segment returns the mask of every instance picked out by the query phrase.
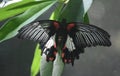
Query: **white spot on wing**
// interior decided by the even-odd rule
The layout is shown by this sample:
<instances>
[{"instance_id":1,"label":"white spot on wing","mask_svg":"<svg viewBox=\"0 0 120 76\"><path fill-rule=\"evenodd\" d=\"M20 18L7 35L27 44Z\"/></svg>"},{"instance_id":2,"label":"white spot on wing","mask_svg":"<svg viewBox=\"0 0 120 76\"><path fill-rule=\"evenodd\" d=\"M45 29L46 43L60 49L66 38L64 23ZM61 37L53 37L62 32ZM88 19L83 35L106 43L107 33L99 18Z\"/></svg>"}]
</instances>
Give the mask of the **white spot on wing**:
<instances>
[{"instance_id":1,"label":"white spot on wing","mask_svg":"<svg viewBox=\"0 0 120 76\"><path fill-rule=\"evenodd\" d=\"M73 39L69 37L71 36L68 35L66 43L66 47L67 47L69 51L72 51L76 49L74 43L73 44Z\"/></svg>"}]
</instances>

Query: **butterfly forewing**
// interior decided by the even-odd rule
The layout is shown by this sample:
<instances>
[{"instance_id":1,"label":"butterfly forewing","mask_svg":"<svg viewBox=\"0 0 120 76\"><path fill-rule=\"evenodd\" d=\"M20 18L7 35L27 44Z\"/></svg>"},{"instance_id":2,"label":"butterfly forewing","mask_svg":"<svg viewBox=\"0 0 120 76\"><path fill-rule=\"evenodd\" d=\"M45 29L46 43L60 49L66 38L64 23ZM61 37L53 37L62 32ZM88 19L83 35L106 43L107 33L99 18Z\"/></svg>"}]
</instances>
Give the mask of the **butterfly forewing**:
<instances>
[{"instance_id":1,"label":"butterfly forewing","mask_svg":"<svg viewBox=\"0 0 120 76\"><path fill-rule=\"evenodd\" d=\"M78 22L73 22L75 23L71 23L69 24L74 24L75 26L71 28L71 30L69 34L73 39L74 43L76 46L76 48L81 48L79 46L83 47L83 48L87 47L100 45L101 46L110 46L111 44L110 40L110 36L107 32L102 29L98 27L93 25L85 24ZM73 33L74 31L74 35Z\"/></svg>"},{"instance_id":2,"label":"butterfly forewing","mask_svg":"<svg viewBox=\"0 0 120 76\"><path fill-rule=\"evenodd\" d=\"M34 40L32 41L40 42L41 45L42 43L42 45L46 43L49 39L49 38L55 34L55 29L59 27L59 22L51 20L40 20L42 21L34 22L33 22L23 27L19 30L18 38L23 39Z\"/></svg>"}]
</instances>

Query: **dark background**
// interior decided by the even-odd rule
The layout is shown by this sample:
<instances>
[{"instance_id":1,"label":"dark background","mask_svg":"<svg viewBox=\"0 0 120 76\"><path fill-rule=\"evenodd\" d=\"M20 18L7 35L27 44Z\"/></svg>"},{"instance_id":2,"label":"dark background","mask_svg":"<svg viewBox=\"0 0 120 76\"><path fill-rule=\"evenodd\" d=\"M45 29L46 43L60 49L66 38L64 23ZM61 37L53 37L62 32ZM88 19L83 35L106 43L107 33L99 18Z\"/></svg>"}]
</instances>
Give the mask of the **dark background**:
<instances>
[{"instance_id":1,"label":"dark background","mask_svg":"<svg viewBox=\"0 0 120 76\"><path fill-rule=\"evenodd\" d=\"M73 68L71 65L66 65L63 75L64 76L120 76L120 0L94 0L93 4L91 8L88 13L89 13L90 23L100 27L109 32L111 36L112 46L108 48L109 47L100 47L86 48L86 50L84 54L81 54L80 59L75 61L75 64ZM33 56L36 43L35 43L31 41L20 40L15 37L16 38L13 38L0 44L0 76L30 76L30 68ZM48 13L49 15L48 11L47 13L43 15L40 19L48 19Z\"/></svg>"}]
</instances>

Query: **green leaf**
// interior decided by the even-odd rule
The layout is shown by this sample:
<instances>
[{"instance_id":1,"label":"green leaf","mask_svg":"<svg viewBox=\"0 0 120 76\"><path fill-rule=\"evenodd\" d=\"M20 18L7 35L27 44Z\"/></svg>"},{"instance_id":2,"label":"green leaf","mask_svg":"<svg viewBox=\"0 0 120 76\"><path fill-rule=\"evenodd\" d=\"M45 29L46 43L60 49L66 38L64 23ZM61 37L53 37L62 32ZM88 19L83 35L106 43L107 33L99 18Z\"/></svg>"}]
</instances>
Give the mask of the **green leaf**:
<instances>
[{"instance_id":1,"label":"green leaf","mask_svg":"<svg viewBox=\"0 0 120 76\"><path fill-rule=\"evenodd\" d=\"M84 17L84 21L85 23L89 23L89 17L87 13L86 13Z\"/></svg>"},{"instance_id":2,"label":"green leaf","mask_svg":"<svg viewBox=\"0 0 120 76\"><path fill-rule=\"evenodd\" d=\"M24 13L23 14L11 19L3 25L0 29L0 42L4 41L5 40L9 39L13 37L17 34L19 29L25 25L33 21L41 15L47 10L54 4L55 4L57 0L50 0L46 2L42 2L35 6L31 8Z\"/></svg>"},{"instance_id":3,"label":"green leaf","mask_svg":"<svg viewBox=\"0 0 120 76\"><path fill-rule=\"evenodd\" d=\"M63 9L62 11L64 12L60 12L60 14L61 14L59 18L60 18L61 21L63 18L67 19L68 22L79 21L79 22L83 22L84 20L84 18L83 18L87 12L91 5L93 1L94 0L75 0L77 1L73 0L70 0L65 9L66 10Z\"/></svg>"},{"instance_id":4,"label":"green leaf","mask_svg":"<svg viewBox=\"0 0 120 76\"><path fill-rule=\"evenodd\" d=\"M59 55L57 52L56 58L54 62L52 74L52 76L61 76L63 72L65 64L64 64L60 53ZM58 50L61 51L62 53L62 50Z\"/></svg>"},{"instance_id":5,"label":"green leaf","mask_svg":"<svg viewBox=\"0 0 120 76\"><path fill-rule=\"evenodd\" d=\"M41 59L40 63L41 61L40 65L41 63L40 68L40 76L52 76L53 66L53 62L51 61L47 62L49 61L46 61L46 55L44 53L41 57Z\"/></svg>"},{"instance_id":6,"label":"green leaf","mask_svg":"<svg viewBox=\"0 0 120 76\"><path fill-rule=\"evenodd\" d=\"M33 1L29 0L26 0L22 1L15 3L9 5L3 8L0 8L0 21L4 20L11 17L16 15L22 13L33 6L34 6L40 3L44 2L46 1L35 1L31 0Z\"/></svg>"},{"instance_id":7,"label":"green leaf","mask_svg":"<svg viewBox=\"0 0 120 76\"><path fill-rule=\"evenodd\" d=\"M31 76L35 76L39 73L40 67L40 62L41 58L40 54L41 56L41 51L39 47L39 44L37 44L37 46L35 50L33 61L31 67Z\"/></svg>"},{"instance_id":8,"label":"green leaf","mask_svg":"<svg viewBox=\"0 0 120 76\"><path fill-rule=\"evenodd\" d=\"M58 6L56 8L52 14L51 13L50 20L55 20L59 21L60 14L62 10L64 3L65 2L59 2Z\"/></svg>"}]
</instances>

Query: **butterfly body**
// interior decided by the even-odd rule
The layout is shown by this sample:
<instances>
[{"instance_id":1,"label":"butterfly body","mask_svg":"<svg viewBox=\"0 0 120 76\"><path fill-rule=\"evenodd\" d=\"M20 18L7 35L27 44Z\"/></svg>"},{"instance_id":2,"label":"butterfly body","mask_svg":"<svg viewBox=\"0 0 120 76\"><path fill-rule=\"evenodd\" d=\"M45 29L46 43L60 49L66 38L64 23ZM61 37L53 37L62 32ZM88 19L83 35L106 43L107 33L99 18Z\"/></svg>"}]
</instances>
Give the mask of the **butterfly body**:
<instances>
[{"instance_id":1,"label":"butterfly body","mask_svg":"<svg viewBox=\"0 0 120 76\"><path fill-rule=\"evenodd\" d=\"M55 26L56 31L55 40L57 48L61 49L61 51L63 47L64 49L65 43L67 39L68 32L66 28L67 26L66 27L67 24L65 20L64 20L60 23L59 23L57 27Z\"/></svg>"},{"instance_id":2,"label":"butterfly body","mask_svg":"<svg viewBox=\"0 0 120 76\"><path fill-rule=\"evenodd\" d=\"M40 43L42 50L43 54L46 54L47 58L46 60L49 61L54 61L57 53L61 54L61 58L62 58L64 63L72 63L72 65L74 64L74 60L77 59L79 59L79 54L84 52L84 48L94 46L110 46L111 44L110 40L110 36L107 32L102 29L98 27L93 25L85 24L78 22L73 22L67 23L65 19L64 19L60 22L52 20L41 20L37 22L30 23L30 24L24 27L20 30L19 31L18 37L21 39L27 39L35 41ZM60 52L58 51L61 50Z\"/></svg>"}]
</instances>

